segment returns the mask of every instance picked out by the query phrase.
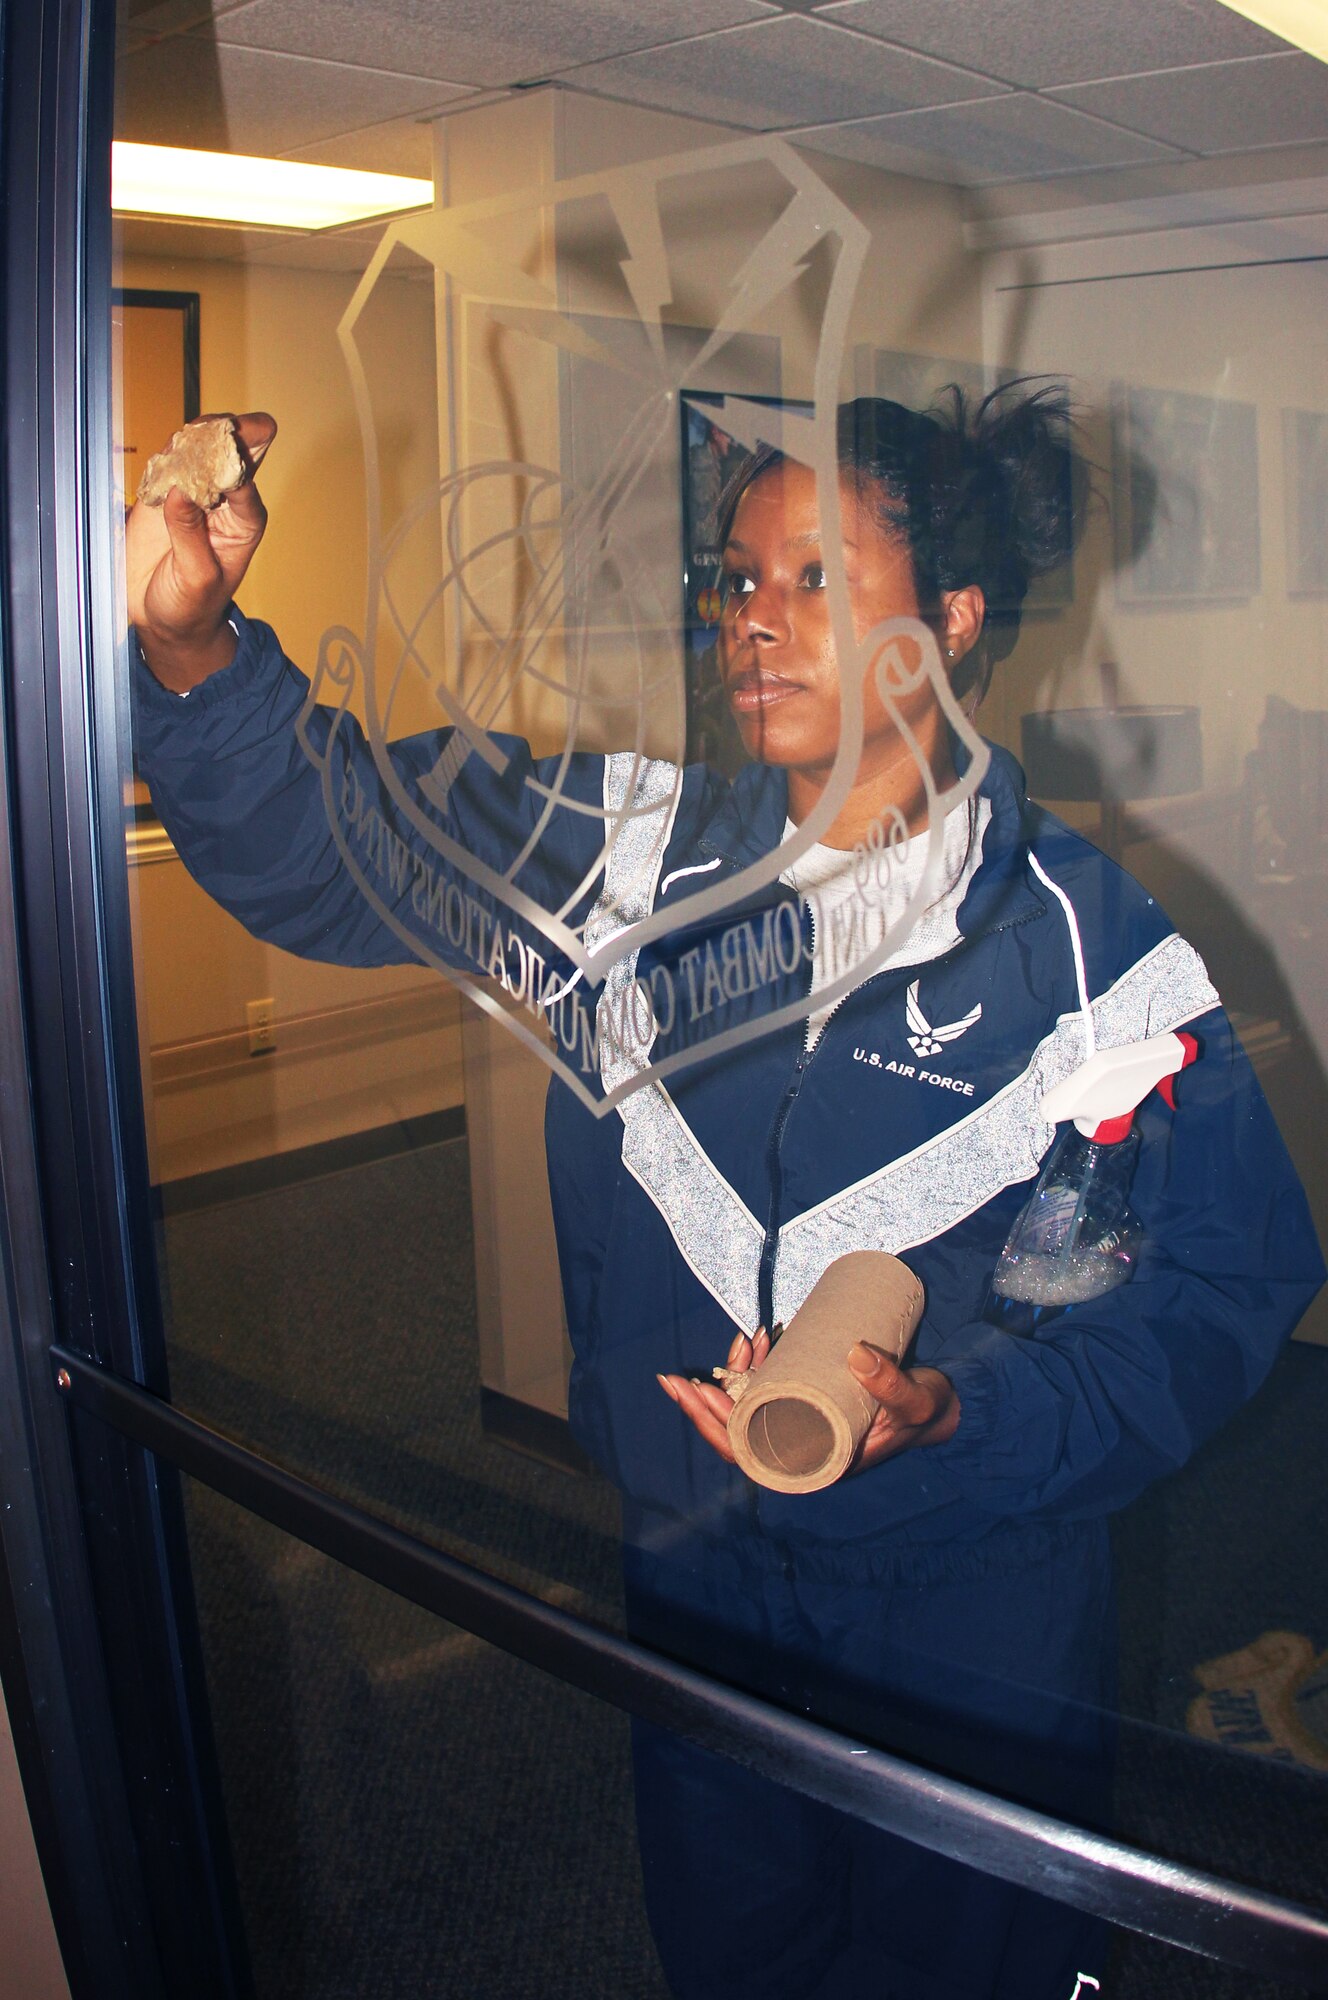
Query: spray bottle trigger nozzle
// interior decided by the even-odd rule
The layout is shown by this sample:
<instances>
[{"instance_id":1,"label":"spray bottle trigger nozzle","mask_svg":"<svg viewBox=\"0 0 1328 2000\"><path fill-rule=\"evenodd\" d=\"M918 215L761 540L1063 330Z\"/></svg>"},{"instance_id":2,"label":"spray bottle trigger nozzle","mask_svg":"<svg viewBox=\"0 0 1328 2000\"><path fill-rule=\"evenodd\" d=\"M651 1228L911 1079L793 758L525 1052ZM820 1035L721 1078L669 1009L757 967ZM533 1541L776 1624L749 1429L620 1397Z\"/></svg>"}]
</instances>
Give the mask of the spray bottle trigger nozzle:
<instances>
[{"instance_id":1,"label":"spray bottle trigger nozzle","mask_svg":"<svg viewBox=\"0 0 1328 2000\"><path fill-rule=\"evenodd\" d=\"M1196 1060L1199 1050L1198 1042L1195 1037L1183 1031L1176 1031L1176 1036L1185 1050L1179 1070L1185 1069ZM1176 1111L1175 1082L1178 1071L1163 1077L1157 1087L1161 1096L1172 1111Z\"/></svg>"},{"instance_id":2,"label":"spray bottle trigger nozzle","mask_svg":"<svg viewBox=\"0 0 1328 2000\"><path fill-rule=\"evenodd\" d=\"M1099 1050L1072 1074L1046 1093L1042 1100L1043 1118L1052 1125L1071 1121L1082 1136L1105 1144L1118 1143L1129 1135L1135 1110L1161 1081L1183 1067L1198 1050L1192 1038L1168 1030L1143 1041Z\"/></svg>"},{"instance_id":3,"label":"spray bottle trigger nozzle","mask_svg":"<svg viewBox=\"0 0 1328 2000\"><path fill-rule=\"evenodd\" d=\"M1103 1120L1093 1130L1091 1136L1094 1143L1103 1144L1116 1144L1127 1138L1133 1127L1134 1109L1120 1116Z\"/></svg>"}]
</instances>

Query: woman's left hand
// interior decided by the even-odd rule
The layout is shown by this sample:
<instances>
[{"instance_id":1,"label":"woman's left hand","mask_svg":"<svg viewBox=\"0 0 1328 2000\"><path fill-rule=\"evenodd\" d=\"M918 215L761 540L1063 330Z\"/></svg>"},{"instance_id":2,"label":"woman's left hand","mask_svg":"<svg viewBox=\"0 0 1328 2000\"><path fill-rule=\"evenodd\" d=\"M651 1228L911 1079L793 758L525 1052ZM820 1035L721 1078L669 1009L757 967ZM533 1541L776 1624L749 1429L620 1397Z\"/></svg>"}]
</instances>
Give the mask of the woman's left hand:
<instances>
[{"instance_id":1,"label":"woman's left hand","mask_svg":"<svg viewBox=\"0 0 1328 2000\"><path fill-rule=\"evenodd\" d=\"M932 1367L900 1368L887 1354L868 1343L857 1343L848 1356L849 1367L878 1405L851 1471L858 1472L914 1446L942 1443L954 1435L960 1419L960 1401L948 1377ZM708 1383L678 1375L660 1375L657 1379L703 1437L729 1464L735 1461L727 1436L727 1423L734 1401L718 1383ZM727 1369L738 1374L762 1364L772 1345L764 1328L751 1337L737 1335L727 1358Z\"/></svg>"},{"instance_id":2,"label":"woman's left hand","mask_svg":"<svg viewBox=\"0 0 1328 2000\"><path fill-rule=\"evenodd\" d=\"M943 1443L953 1436L960 1422L961 1403L948 1376L936 1369L923 1366L904 1369L881 1350L866 1343L857 1343L848 1356L849 1367L878 1405L852 1470L859 1471L915 1446Z\"/></svg>"}]
</instances>

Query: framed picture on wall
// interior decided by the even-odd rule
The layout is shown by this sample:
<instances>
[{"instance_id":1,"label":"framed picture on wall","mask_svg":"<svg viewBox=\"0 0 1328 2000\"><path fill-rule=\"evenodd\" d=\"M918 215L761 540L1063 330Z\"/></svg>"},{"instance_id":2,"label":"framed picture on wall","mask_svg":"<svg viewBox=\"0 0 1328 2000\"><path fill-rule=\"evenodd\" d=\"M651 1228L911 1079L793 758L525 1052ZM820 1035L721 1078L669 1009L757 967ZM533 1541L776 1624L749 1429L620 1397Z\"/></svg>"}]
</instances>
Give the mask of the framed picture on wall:
<instances>
[{"instance_id":1,"label":"framed picture on wall","mask_svg":"<svg viewBox=\"0 0 1328 2000\"><path fill-rule=\"evenodd\" d=\"M199 293L118 288L113 294L114 333L121 360L122 401L115 447L126 505L131 505L147 459L166 444L174 431L200 414L200 306Z\"/></svg>"},{"instance_id":2,"label":"framed picture on wall","mask_svg":"<svg viewBox=\"0 0 1328 2000\"><path fill-rule=\"evenodd\" d=\"M1288 594L1294 597L1328 597L1328 414L1296 409L1282 410Z\"/></svg>"},{"instance_id":3,"label":"framed picture on wall","mask_svg":"<svg viewBox=\"0 0 1328 2000\"><path fill-rule=\"evenodd\" d=\"M1118 599L1125 605L1199 605L1242 601L1258 593L1261 581L1257 415L1255 405L1189 393L1116 384L1112 390L1113 518Z\"/></svg>"},{"instance_id":4,"label":"framed picture on wall","mask_svg":"<svg viewBox=\"0 0 1328 2000\"><path fill-rule=\"evenodd\" d=\"M650 643L658 642L658 657L650 655L668 695L657 703L656 754L701 758L714 735L698 721L700 658L712 648L715 635L694 599L703 581L719 581L713 503L718 493L704 454L693 459L690 452L707 440L709 419L733 395L749 403L778 405L781 359L779 339L765 333L737 333L705 359L714 339L709 327L666 323L655 331L665 359L662 377L654 338L639 318L577 314L574 324L589 339L578 349L559 352L559 441L563 474L579 497L621 485L627 468L625 441L636 440L639 452L629 471L629 497L618 527L632 542L634 586L638 602L658 608ZM592 594L578 605L578 617L589 634L613 620L613 606L598 605ZM577 588L593 574L594 546L582 557L568 537L572 558L565 566ZM608 666L614 679L622 677L622 649L615 641ZM683 736L677 739L678 670L683 672ZM730 463L741 463L743 450L727 437ZM665 413L660 391L667 387L673 407ZM660 429L650 413L660 407ZM706 414L689 417L691 404Z\"/></svg>"},{"instance_id":5,"label":"framed picture on wall","mask_svg":"<svg viewBox=\"0 0 1328 2000\"><path fill-rule=\"evenodd\" d=\"M724 498L732 481L752 455L724 426L724 394L684 391L681 400L680 462L682 495L683 628L686 657L687 760L707 762L731 775L746 759L722 691L715 652L722 607L722 551L720 532ZM769 396L743 396L743 402L809 415L811 404Z\"/></svg>"}]
</instances>

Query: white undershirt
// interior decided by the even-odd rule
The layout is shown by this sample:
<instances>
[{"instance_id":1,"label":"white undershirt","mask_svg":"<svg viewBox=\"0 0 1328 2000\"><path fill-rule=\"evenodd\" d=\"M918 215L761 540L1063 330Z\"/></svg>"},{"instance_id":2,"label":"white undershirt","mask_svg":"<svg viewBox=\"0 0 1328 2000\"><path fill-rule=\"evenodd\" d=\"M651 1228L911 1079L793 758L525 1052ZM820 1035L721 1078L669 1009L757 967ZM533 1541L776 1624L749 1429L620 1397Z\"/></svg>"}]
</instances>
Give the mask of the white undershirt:
<instances>
[{"instance_id":1,"label":"white undershirt","mask_svg":"<svg viewBox=\"0 0 1328 2000\"><path fill-rule=\"evenodd\" d=\"M930 834L924 830L883 855L873 856L815 844L782 872L781 880L795 889L812 910L814 940L811 988L813 995L840 980L878 948L922 884L927 862ZM961 939L956 915L978 866L991 810L989 800L978 798L975 813L962 806L948 815L944 828L940 879L935 893L895 949L870 971L923 963L942 955ZM807 1046L814 1046L841 993L833 1002L810 1013ZM792 821L786 821L784 840L796 832Z\"/></svg>"}]
</instances>

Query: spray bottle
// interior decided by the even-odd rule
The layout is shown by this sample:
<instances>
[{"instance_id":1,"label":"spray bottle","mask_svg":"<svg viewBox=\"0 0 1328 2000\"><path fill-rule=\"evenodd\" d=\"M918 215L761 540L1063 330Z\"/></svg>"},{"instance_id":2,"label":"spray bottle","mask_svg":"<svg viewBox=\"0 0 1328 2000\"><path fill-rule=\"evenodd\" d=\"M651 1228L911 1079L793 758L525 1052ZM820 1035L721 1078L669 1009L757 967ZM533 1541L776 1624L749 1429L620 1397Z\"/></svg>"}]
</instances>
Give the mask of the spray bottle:
<instances>
[{"instance_id":1,"label":"spray bottle","mask_svg":"<svg viewBox=\"0 0 1328 2000\"><path fill-rule=\"evenodd\" d=\"M1140 1143L1134 1113L1156 1086L1174 1111L1174 1078L1199 1052L1192 1035L1169 1032L1135 1044L1100 1051L1043 1098L1041 1111L1049 1124L1067 1124L1052 1146L1032 1194L1012 1228L993 1275L985 1317L1006 1330L1025 1335L1065 1308L1100 1297L1129 1280L1145 1234L1127 1203Z\"/></svg>"}]
</instances>

